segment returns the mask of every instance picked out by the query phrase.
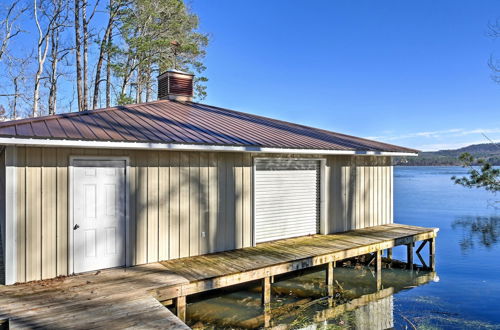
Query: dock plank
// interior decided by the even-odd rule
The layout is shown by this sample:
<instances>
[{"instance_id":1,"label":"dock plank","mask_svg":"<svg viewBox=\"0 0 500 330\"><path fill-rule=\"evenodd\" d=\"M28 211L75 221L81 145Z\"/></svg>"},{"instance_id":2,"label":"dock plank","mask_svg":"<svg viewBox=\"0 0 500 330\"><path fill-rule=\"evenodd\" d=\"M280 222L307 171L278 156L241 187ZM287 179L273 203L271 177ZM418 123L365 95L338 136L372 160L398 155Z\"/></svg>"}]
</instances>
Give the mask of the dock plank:
<instances>
[{"instance_id":1,"label":"dock plank","mask_svg":"<svg viewBox=\"0 0 500 330\"><path fill-rule=\"evenodd\" d=\"M436 237L438 229L396 224L389 224L328 235L316 235L293 238L259 244L255 246L236 250L176 259L127 268L112 269L49 280L0 287L0 319L9 318L11 328L65 328L72 329L121 328L171 328L188 329L188 327L158 301L246 282L310 267L395 246Z\"/></svg>"}]
</instances>

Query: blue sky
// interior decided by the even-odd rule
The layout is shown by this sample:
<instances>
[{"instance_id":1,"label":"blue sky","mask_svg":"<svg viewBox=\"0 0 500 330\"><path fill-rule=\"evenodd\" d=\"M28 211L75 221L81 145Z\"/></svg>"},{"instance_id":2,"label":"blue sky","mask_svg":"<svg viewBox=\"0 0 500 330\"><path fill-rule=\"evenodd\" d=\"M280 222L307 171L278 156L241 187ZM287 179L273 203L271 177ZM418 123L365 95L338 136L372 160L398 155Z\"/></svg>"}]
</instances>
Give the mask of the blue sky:
<instances>
[{"instance_id":1,"label":"blue sky","mask_svg":"<svg viewBox=\"0 0 500 330\"><path fill-rule=\"evenodd\" d=\"M372 138L423 150L434 150L487 142L481 133L486 133L491 139L500 140L500 86L492 82L487 64L490 55L500 56L499 40L495 41L487 36L487 24L500 18L500 1L295 1L275 0L271 1L193 0L190 4L194 12L200 16L201 30L211 34L211 43L207 51L208 98L203 102L355 135Z\"/></svg>"}]
</instances>

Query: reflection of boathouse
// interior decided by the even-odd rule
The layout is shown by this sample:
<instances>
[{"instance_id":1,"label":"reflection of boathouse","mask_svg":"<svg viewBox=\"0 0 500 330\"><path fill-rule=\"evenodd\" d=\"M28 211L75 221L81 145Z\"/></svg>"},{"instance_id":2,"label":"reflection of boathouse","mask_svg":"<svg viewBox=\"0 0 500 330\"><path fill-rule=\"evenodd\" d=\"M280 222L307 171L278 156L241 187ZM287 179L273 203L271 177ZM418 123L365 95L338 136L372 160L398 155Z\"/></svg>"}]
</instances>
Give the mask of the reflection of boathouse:
<instances>
[{"instance_id":1,"label":"reflection of boathouse","mask_svg":"<svg viewBox=\"0 0 500 330\"><path fill-rule=\"evenodd\" d=\"M369 302L367 305L360 307L354 311L356 322L355 320L356 329L371 329L369 330L378 329L388 329L394 327L393 310L393 295L388 296L375 301Z\"/></svg>"},{"instance_id":2,"label":"reflection of boathouse","mask_svg":"<svg viewBox=\"0 0 500 330\"><path fill-rule=\"evenodd\" d=\"M273 292L276 298L272 308L262 311L259 305L259 286L251 286L243 288L236 292L222 293L210 296L204 296L198 301L192 303L188 310L188 321L196 328L210 324L216 327L257 328L265 326L278 329L296 328L313 329L322 325L334 324L357 329L385 329L394 327L393 295L402 290L406 290L425 284L436 279L436 273L431 271L410 271L399 269L383 269L383 289L378 290L375 286L373 275L367 267L361 270L349 268L337 268L336 273L336 289L335 299L331 300L324 297L327 290L324 281L324 271L318 271L295 277L287 277L274 283ZM289 299L292 294L294 299Z\"/></svg>"}]
</instances>

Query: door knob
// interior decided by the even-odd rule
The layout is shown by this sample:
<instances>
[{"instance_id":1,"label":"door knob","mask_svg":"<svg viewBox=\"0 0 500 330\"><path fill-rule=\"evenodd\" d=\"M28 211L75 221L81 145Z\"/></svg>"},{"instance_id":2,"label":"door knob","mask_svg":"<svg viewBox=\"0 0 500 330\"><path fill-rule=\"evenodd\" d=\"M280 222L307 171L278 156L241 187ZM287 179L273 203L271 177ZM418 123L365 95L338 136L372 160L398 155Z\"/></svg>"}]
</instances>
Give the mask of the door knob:
<instances>
[{"instance_id":1,"label":"door knob","mask_svg":"<svg viewBox=\"0 0 500 330\"><path fill-rule=\"evenodd\" d=\"M75 230L76 230L81 227L77 224L75 224L73 228Z\"/></svg>"}]
</instances>

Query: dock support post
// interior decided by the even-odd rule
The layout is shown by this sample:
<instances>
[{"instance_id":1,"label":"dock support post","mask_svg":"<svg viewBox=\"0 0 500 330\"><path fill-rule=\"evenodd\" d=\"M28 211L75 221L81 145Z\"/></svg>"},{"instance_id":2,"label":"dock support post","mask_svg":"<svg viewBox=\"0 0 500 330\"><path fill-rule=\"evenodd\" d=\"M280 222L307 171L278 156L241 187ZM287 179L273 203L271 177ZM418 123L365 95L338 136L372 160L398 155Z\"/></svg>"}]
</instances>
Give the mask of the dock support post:
<instances>
[{"instance_id":1,"label":"dock support post","mask_svg":"<svg viewBox=\"0 0 500 330\"><path fill-rule=\"evenodd\" d=\"M392 248L388 248L387 251L387 258L391 260L392 260L392 255L393 253Z\"/></svg>"},{"instance_id":2,"label":"dock support post","mask_svg":"<svg viewBox=\"0 0 500 330\"><path fill-rule=\"evenodd\" d=\"M433 238L429 240L429 266L432 271L436 270L435 269L435 238Z\"/></svg>"},{"instance_id":3,"label":"dock support post","mask_svg":"<svg viewBox=\"0 0 500 330\"><path fill-rule=\"evenodd\" d=\"M407 244L407 267L409 270L413 270L413 263L414 265L413 258L413 243L409 243L411 244Z\"/></svg>"},{"instance_id":4,"label":"dock support post","mask_svg":"<svg viewBox=\"0 0 500 330\"><path fill-rule=\"evenodd\" d=\"M329 289L330 289L331 286L333 286L334 280L334 272L335 262L333 261L327 263L326 276L326 284Z\"/></svg>"},{"instance_id":5,"label":"dock support post","mask_svg":"<svg viewBox=\"0 0 500 330\"><path fill-rule=\"evenodd\" d=\"M376 253L376 277L376 285L377 291L381 290L382 286L382 260L381 258L382 252L381 250L377 250Z\"/></svg>"},{"instance_id":6,"label":"dock support post","mask_svg":"<svg viewBox=\"0 0 500 330\"><path fill-rule=\"evenodd\" d=\"M264 307L265 308L269 308L271 301L271 279L269 276L262 278L262 304Z\"/></svg>"},{"instance_id":7,"label":"dock support post","mask_svg":"<svg viewBox=\"0 0 500 330\"><path fill-rule=\"evenodd\" d=\"M334 287L334 268L336 267L336 263L335 261L331 261L327 263L326 274L326 281L328 298L328 302L330 307L334 306L333 305Z\"/></svg>"},{"instance_id":8,"label":"dock support post","mask_svg":"<svg viewBox=\"0 0 500 330\"><path fill-rule=\"evenodd\" d=\"M180 296L175 299L177 315L180 320L184 322L185 320L186 322L186 296Z\"/></svg>"},{"instance_id":9,"label":"dock support post","mask_svg":"<svg viewBox=\"0 0 500 330\"><path fill-rule=\"evenodd\" d=\"M270 326L271 310L271 278L272 277L268 276L262 279L262 301L264 317L264 327L267 328Z\"/></svg>"}]
</instances>

